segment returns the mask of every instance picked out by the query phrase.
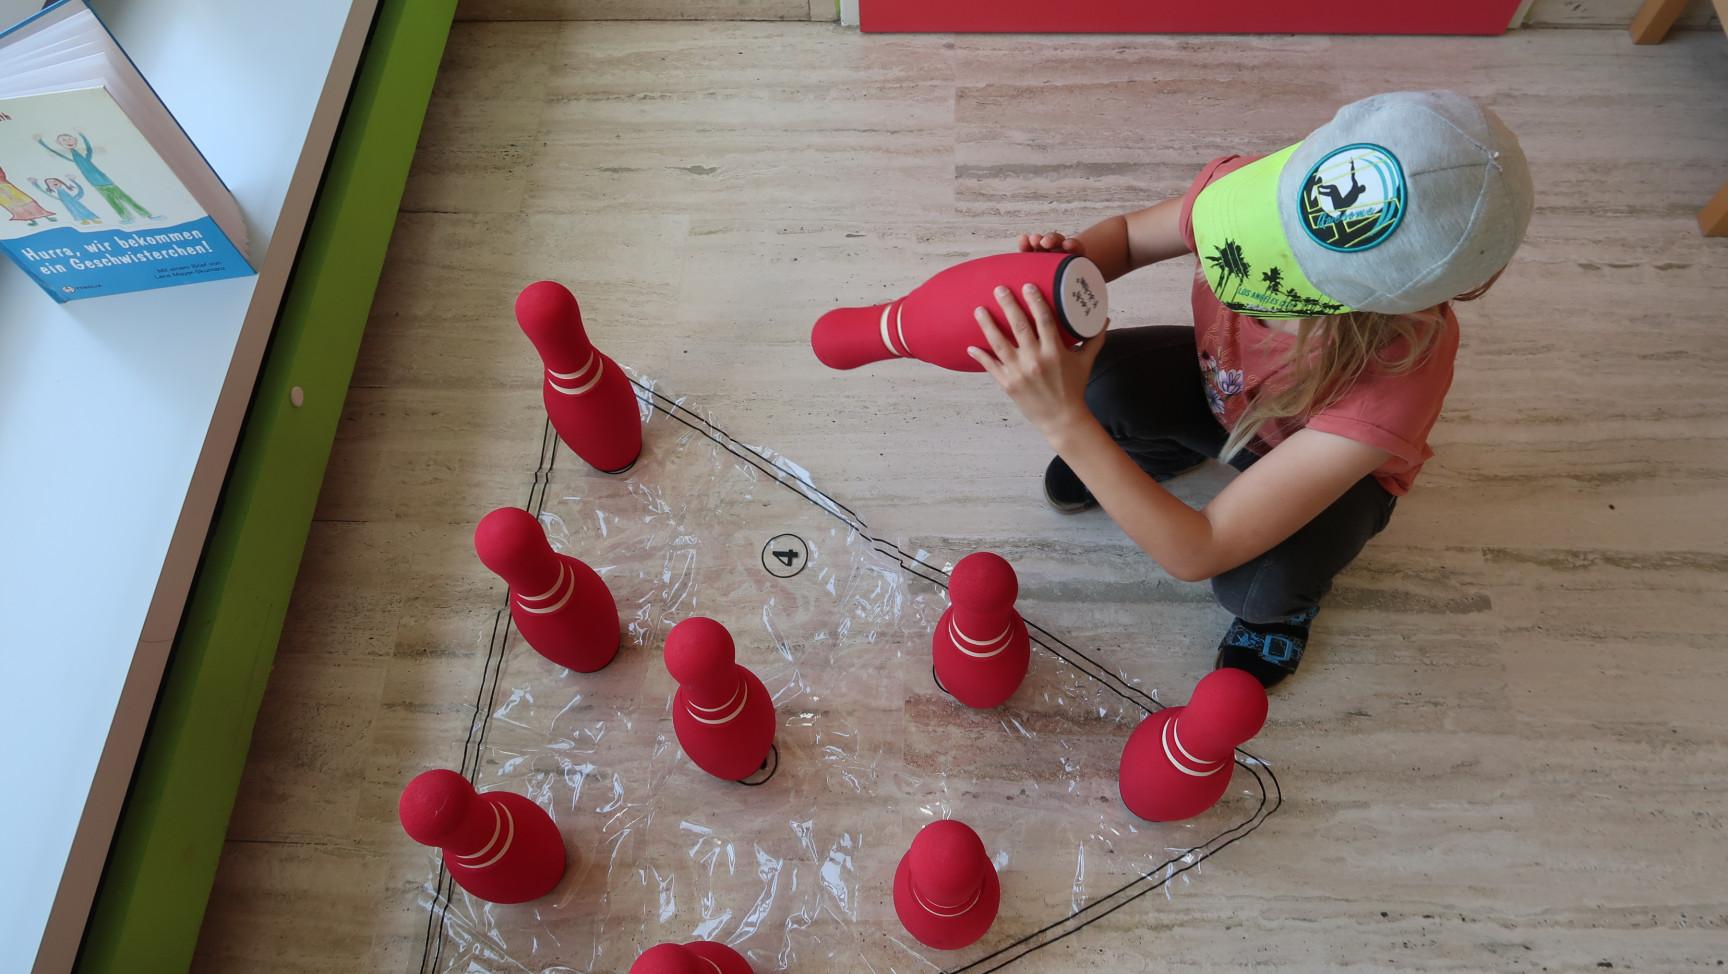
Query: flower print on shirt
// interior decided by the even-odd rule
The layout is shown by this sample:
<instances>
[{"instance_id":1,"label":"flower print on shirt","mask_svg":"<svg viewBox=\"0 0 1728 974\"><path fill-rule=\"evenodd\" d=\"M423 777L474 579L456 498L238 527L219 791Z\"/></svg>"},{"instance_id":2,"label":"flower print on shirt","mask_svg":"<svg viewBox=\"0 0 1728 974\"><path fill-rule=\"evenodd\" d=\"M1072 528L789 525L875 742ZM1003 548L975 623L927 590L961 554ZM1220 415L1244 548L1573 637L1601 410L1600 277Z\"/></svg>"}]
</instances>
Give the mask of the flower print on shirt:
<instances>
[{"instance_id":1,"label":"flower print on shirt","mask_svg":"<svg viewBox=\"0 0 1728 974\"><path fill-rule=\"evenodd\" d=\"M1225 410L1223 400L1213 384L1209 380L1205 385L1205 394L1209 407L1216 417L1223 419Z\"/></svg>"},{"instance_id":2,"label":"flower print on shirt","mask_svg":"<svg viewBox=\"0 0 1728 974\"><path fill-rule=\"evenodd\" d=\"M1209 350L1200 349L1198 354L1206 397L1211 411L1223 422L1227 422L1227 404L1230 399L1241 394L1245 387L1244 372L1238 368L1230 368Z\"/></svg>"}]
</instances>

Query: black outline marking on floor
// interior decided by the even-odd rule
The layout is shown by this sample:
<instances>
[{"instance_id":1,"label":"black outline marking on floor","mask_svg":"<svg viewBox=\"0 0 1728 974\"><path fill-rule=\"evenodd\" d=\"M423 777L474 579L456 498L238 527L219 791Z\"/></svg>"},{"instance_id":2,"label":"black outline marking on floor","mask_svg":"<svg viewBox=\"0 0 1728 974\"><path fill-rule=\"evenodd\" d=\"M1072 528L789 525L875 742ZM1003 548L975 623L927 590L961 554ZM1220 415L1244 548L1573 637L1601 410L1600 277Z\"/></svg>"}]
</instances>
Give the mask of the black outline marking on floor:
<instances>
[{"instance_id":1,"label":"black outline marking on floor","mask_svg":"<svg viewBox=\"0 0 1728 974\"><path fill-rule=\"evenodd\" d=\"M1062 940L1156 890L1254 831L1282 805L1282 792L1272 767L1241 748L1234 763L1249 772L1261 790L1259 804L1247 818L1068 914L962 966L943 970L942 974L989 974ZM699 414L632 377L640 402L707 439L841 521L909 574L946 589L946 573L901 549L896 543L873 535L860 515L794 473L779 466ZM508 592L504 606L497 610L464 750L461 772L471 781L478 779L479 761L496 698L503 655L510 631ZM1035 646L1090 678L1126 702L1151 713L1166 706L1099 661L1028 620ZM445 926L453 885L441 863L434 887L438 895L429 909L422 974L436 973L442 958ZM541 451L526 509L541 515L559 444L548 420L542 431ZM489 704L484 711L478 707L482 698Z\"/></svg>"},{"instance_id":2,"label":"black outline marking on floor","mask_svg":"<svg viewBox=\"0 0 1728 974\"><path fill-rule=\"evenodd\" d=\"M781 580L788 580L801 574L808 565L809 544L800 536L791 532L781 532L765 542L760 559L765 571L772 576ZM778 574L768 563L770 551L775 541L783 538L791 538L796 540L801 551L772 552L778 562L781 554L794 554L803 561L796 569L787 575Z\"/></svg>"}]
</instances>

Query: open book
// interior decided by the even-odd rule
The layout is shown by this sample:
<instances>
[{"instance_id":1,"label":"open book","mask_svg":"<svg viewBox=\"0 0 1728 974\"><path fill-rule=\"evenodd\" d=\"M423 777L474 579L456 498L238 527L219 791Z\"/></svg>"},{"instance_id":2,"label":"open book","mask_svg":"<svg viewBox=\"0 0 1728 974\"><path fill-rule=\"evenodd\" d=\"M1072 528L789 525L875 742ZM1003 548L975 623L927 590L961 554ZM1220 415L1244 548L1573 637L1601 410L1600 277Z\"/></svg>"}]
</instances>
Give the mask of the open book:
<instances>
[{"instance_id":1,"label":"open book","mask_svg":"<svg viewBox=\"0 0 1728 974\"><path fill-rule=\"evenodd\" d=\"M33 0L0 0L0 248L56 300L64 301L249 275L244 222L235 200L104 25L82 0L62 0L38 11Z\"/></svg>"}]
</instances>

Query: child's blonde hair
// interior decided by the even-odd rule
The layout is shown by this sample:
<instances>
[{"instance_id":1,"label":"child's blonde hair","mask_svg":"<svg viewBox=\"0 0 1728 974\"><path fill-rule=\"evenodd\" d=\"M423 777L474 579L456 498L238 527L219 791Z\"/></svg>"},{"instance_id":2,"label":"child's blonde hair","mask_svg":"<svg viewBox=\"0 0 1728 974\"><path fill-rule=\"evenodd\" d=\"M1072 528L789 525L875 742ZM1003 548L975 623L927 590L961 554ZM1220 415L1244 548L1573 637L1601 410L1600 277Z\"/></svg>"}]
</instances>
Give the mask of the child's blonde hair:
<instances>
[{"instance_id":1,"label":"child's blonde hair","mask_svg":"<svg viewBox=\"0 0 1728 974\"><path fill-rule=\"evenodd\" d=\"M1227 463L1251 442L1265 425L1294 417L1305 418L1325 409L1344 395L1365 371L1394 375L1410 371L1422 363L1432 351L1444 320L1440 305L1417 313L1395 315L1372 312L1357 312L1300 319L1294 342L1274 378L1262 385L1232 429L1219 455ZM1468 301L1482 296L1498 277L1498 273L1481 286L1453 300ZM1394 346L1401 350L1394 358L1384 354Z\"/></svg>"}]
</instances>

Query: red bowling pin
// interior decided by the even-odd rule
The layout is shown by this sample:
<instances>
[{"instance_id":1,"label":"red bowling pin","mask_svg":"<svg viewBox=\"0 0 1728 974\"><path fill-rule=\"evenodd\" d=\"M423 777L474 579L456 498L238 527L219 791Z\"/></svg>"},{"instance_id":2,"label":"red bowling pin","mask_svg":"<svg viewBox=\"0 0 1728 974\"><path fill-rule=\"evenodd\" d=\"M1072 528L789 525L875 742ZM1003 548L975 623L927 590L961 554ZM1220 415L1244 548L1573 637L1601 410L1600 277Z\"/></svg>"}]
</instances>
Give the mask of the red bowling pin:
<instances>
[{"instance_id":1,"label":"red bowling pin","mask_svg":"<svg viewBox=\"0 0 1728 974\"><path fill-rule=\"evenodd\" d=\"M543 398L548 416L559 438L588 464L605 473L623 473L635 464L642 450L642 425L634 388L617 364L588 341L577 301L567 288L553 281L541 281L528 285L516 299L515 312L519 324L538 351L544 365Z\"/></svg>"},{"instance_id":2,"label":"red bowling pin","mask_svg":"<svg viewBox=\"0 0 1728 974\"><path fill-rule=\"evenodd\" d=\"M774 741L777 722L772 701L761 680L735 661L734 641L728 631L714 619L693 617L676 624L666 638L665 666L680 686L673 701L674 731L683 750L699 768L717 777L734 781L748 778L763 767Z\"/></svg>"},{"instance_id":3,"label":"red bowling pin","mask_svg":"<svg viewBox=\"0 0 1728 974\"><path fill-rule=\"evenodd\" d=\"M594 672L609 664L619 648L622 630L616 603L604 582L592 568L575 558L553 552L535 516L519 508L499 508L482 519L475 532L474 546L482 562L509 584L511 619L527 644L551 661L579 672Z\"/></svg>"},{"instance_id":4,"label":"red bowling pin","mask_svg":"<svg viewBox=\"0 0 1728 974\"><path fill-rule=\"evenodd\" d=\"M696 941L682 945L667 943L654 946L641 954L629 970L629 974L754 974L752 967L741 955L726 945L710 941Z\"/></svg>"},{"instance_id":5,"label":"red bowling pin","mask_svg":"<svg viewBox=\"0 0 1728 974\"><path fill-rule=\"evenodd\" d=\"M399 818L404 829L416 842L441 849L445 866L458 886L482 900L503 904L519 903L543 897L557 885L566 868L566 851L559 831L547 812L525 796L503 791L478 793L467 780L452 770L430 770L418 776L407 785L399 801Z\"/></svg>"},{"instance_id":6,"label":"red bowling pin","mask_svg":"<svg viewBox=\"0 0 1728 974\"><path fill-rule=\"evenodd\" d=\"M938 621L932 640L935 675L941 686L961 702L973 708L993 708L1005 702L1021 684L1029 667L1030 647L1026 626L1014 607L1018 589L1015 572L1006 560L991 552L976 552L961 559L951 572L948 592L951 604Z\"/></svg>"},{"instance_id":7,"label":"red bowling pin","mask_svg":"<svg viewBox=\"0 0 1728 974\"><path fill-rule=\"evenodd\" d=\"M1171 707L1148 716L1132 733L1123 752L1119 773L1119 790L1128 809L1141 818L1160 822L1186 819L1202 813L1220 800L1232 777L1234 750L1261 730L1268 712L1267 694L1257 679L1244 670L1226 668L1213 671L1198 683L1187 706Z\"/></svg>"},{"instance_id":8,"label":"red bowling pin","mask_svg":"<svg viewBox=\"0 0 1728 974\"><path fill-rule=\"evenodd\" d=\"M1011 342L1013 338L994 295L995 287L1007 285L1021 303L1021 287L1032 282L1051 306L1068 340L1077 344L1103 331L1108 311L1106 286L1101 270L1088 258L1064 253L1036 252L1003 254L969 261L944 270L904 297L880 306L835 309L823 315L812 330L812 345L819 360L831 368L844 370L895 357L913 358L953 371L980 372L985 370L965 352L969 346L989 349L973 313L981 306L988 309Z\"/></svg>"},{"instance_id":9,"label":"red bowling pin","mask_svg":"<svg viewBox=\"0 0 1728 974\"><path fill-rule=\"evenodd\" d=\"M986 933L996 917L1000 902L1000 881L980 838L971 828L958 821L944 820L931 823L920 831L896 870L893 895L896 911L905 929L919 942L938 950L956 950L974 943Z\"/></svg>"}]
</instances>

